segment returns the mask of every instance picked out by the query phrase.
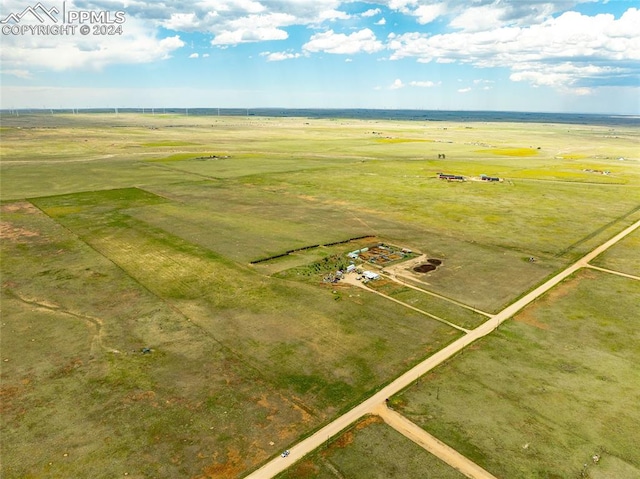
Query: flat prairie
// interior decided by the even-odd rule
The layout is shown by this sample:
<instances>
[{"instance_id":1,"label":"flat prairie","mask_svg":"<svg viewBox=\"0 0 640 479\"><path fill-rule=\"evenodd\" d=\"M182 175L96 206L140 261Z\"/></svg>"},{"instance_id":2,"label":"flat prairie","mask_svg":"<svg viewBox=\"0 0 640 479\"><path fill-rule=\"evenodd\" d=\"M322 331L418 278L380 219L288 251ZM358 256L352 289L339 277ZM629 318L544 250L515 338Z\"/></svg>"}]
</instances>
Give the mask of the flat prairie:
<instances>
[{"instance_id":1,"label":"flat prairie","mask_svg":"<svg viewBox=\"0 0 640 479\"><path fill-rule=\"evenodd\" d=\"M0 185L2 348L0 354L3 440L0 473L6 479L31 477L240 478L422 361L478 324L640 218L639 132L633 127L580 125L196 116L121 114L37 115L3 116ZM632 405L638 403L638 378L632 367L639 291L636 280L591 269L574 278L491 336L394 401L408 416L503 477L547 477L542 463L552 457L561 477L569 477L595 450L602 451L602 469L638 472L640 461L628 440L640 423ZM382 424L366 424L346 443L319 459L318 477L373 477L358 456L372 444L381 455L380 471L394 471L393 460L410 461L397 470L409 477L426 463L451 479L459 476L430 456L414 456L412 445ZM370 285L415 310L363 288L326 280L348 261L348 252L383 242L441 261L437 269L421 274L400 262L392 267L399 283ZM595 260L592 265L638 276L637 231ZM562 404L549 416L544 407L553 397ZM438 173L464 176L465 181L443 181ZM495 182L482 181L482 174L502 179ZM501 391L487 377L501 378ZM616 432L602 425L621 422ZM382 437L392 453L383 454Z\"/></svg>"}]
</instances>

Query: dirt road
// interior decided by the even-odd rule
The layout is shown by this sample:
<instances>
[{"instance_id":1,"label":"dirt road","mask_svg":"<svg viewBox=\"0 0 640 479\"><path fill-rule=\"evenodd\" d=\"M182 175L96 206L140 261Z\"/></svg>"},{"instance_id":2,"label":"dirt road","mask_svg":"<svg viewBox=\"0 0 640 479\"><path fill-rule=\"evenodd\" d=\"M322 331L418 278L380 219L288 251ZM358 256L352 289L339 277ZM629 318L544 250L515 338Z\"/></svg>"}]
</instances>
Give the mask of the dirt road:
<instances>
[{"instance_id":1,"label":"dirt road","mask_svg":"<svg viewBox=\"0 0 640 479\"><path fill-rule=\"evenodd\" d=\"M442 442L400 414L394 411L389 409L384 405L380 405L375 409L374 413L380 416L387 424L431 453L456 469L471 479L497 479L497 478L452 448Z\"/></svg>"},{"instance_id":2,"label":"dirt road","mask_svg":"<svg viewBox=\"0 0 640 479\"><path fill-rule=\"evenodd\" d=\"M289 456L285 458L277 457L247 476L246 479L263 479L272 478L296 462L366 414L374 414L379 405L384 404L386 399L408 386L414 381L459 352L470 344L495 330L499 325L572 274L581 268L588 266L589 262L632 232L640 226L640 220L629 227L592 251L570 266L494 316L483 324L436 353L400 376L378 392L335 420L291 448ZM450 465L460 470L461 465L454 461ZM439 457L446 461L444 457Z\"/></svg>"},{"instance_id":3,"label":"dirt road","mask_svg":"<svg viewBox=\"0 0 640 479\"><path fill-rule=\"evenodd\" d=\"M422 310L406 303L398 300L380 292L369 288L356 279L355 273L347 273L342 280L345 283L362 288L370 292L381 296L388 300L395 302L407 308L415 311L421 314L448 325L463 332L468 333L468 330L437 316Z\"/></svg>"}]
</instances>

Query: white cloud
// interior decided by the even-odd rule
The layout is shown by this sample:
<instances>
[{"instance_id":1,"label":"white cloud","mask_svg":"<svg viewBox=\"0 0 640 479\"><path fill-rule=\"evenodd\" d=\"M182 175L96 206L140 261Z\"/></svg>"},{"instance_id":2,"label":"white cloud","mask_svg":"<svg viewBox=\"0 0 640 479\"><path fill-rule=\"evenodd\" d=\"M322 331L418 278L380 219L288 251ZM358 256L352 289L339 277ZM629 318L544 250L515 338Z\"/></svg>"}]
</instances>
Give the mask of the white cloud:
<instances>
[{"instance_id":1,"label":"white cloud","mask_svg":"<svg viewBox=\"0 0 640 479\"><path fill-rule=\"evenodd\" d=\"M155 28L147 22L132 18L127 18L122 35L91 35L83 36L77 35L3 36L3 46L0 52L0 59L4 70L32 70L36 68L60 71L72 69L82 69L99 70L111 64L130 64L149 63L170 58L172 53L185 45L178 35L162 38L158 38Z\"/></svg>"},{"instance_id":2,"label":"white cloud","mask_svg":"<svg viewBox=\"0 0 640 479\"><path fill-rule=\"evenodd\" d=\"M199 58L199 54L197 53L194 53L190 54L188 58Z\"/></svg>"},{"instance_id":3,"label":"white cloud","mask_svg":"<svg viewBox=\"0 0 640 479\"><path fill-rule=\"evenodd\" d=\"M578 96L583 96L590 95L594 93L593 89L584 87L580 87L569 91L572 93Z\"/></svg>"},{"instance_id":4,"label":"white cloud","mask_svg":"<svg viewBox=\"0 0 640 479\"><path fill-rule=\"evenodd\" d=\"M471 91L472 89L469 87L465 88L459 89L457 91L460 93L466 93Z\"/></svg>"},{"instance_id":5,"label":"white cloud","mask_svg":"<svg viewBox=\"0 0 640 479\"><path fill-rule=\"evenodd\" d=\"M376 8L374 9L370 9L362 13L361 14L362 17L372 17L381 13L381 12L380 8Z\"/></svg>"},{"instance_id":6,"label":"white cloud","mask_svg":"<svg viewBox=\"0 0 640 479\"><path fill-rule=\"evenodd\" d=\"M353 59L349 58L346 58L345 61L346 62L348 63L353 62Z\"/></svg>"},{"instance_id":7,"label":"white cloud","mask_svg":"<svg viewBox=\"0 0 640 479\"><path fill-rule=\"evenodd\" d=\"M389 9L415 17L420 24L428 24L441 17L447 17L451 19L450 26L454 28L469 31L479 31L487 27L523 26L541 23L579 3L591 2L595 0L480 0L387 0L387 5Z\"/></svg>"},{"instance_id":8,"label":"white cloud","mask_svg":"<svg viewBox=\"0 0 640 479\"><path fill-rule=\"evenodd\" d=\"M351 16L345 12L340 11L332 9L320 12L318 16L316 22L320 23L327 20L329 21L342 20L347 20L351 18Z\"/></svg>"},{"instance_id":9,"label":"white cloud","mask_svg":"<svg viewBox=\"0 0 640 479\"><path fill-rule=\"evenodd\" d=\"M486 31L495 28L501 27L503 23L501 19L505 14L504 8L493 5L485 5L477 7L466 9L458 16L451 21L449 25L454 28L472 32Z\"/></svg>"},{"instance_id":10,"label":"white cloud","mask_svg":"<svg viewBox=\"0 0 640 479\"><path fill-rule=\"evenodd\" d=\"M367 28L348 35L340 33L335 33L332 29L322 33L314 34L307 43L303 45L303 50L310 52L323 52L335 54L354 54L362 52L371 53L382 50L384 47L382 43L376 39L375 34Z\"/></svg>"},{"instance_id":11,"label":"white cloud","mask_svg":"<svg viewBox=\"0 0 640 479\"><path fill-rule=\"evenodd\" d=\"M432 22L440 16L445 13L446 9L445 5L440 3L436 3L438 4L421 5L411 13L418 18L418 23L423 24L427 24Z\"/></svg>"},{"instance_id":12,"label":"white cloud","mask_svg":"<svg viewBox=\"0 0 640 479\"><path fill-rule=\"evenodd\" d=\"M210 54L206 53L201 56L204 58L206 58L210 56Z\"/></svg>"},{"instance_id":13,"label":"white cloud","mask_svg":"<svg viewBox=\"0 0 640 479\"><path fill-rule=\"evenodd\" d=\"M389 0L388 5L389 9L400 11L406 14L409 10L408 7L413 6L417 3L417 0Z\"/></svg>"},{"instance_id":14,"label":"white cloud","mask_svg":"<svg viewBox=\"0 0 640 479\"><path fill-rule=\"evenodd\" d=\"M373 24L380 26L381 26L386 24L386 20L384 17Z\"/></svg>"},{"instance_id":15,"label":"white cloud","mask_svg":"<svg viewBox=\"0 0 640 479\"><path fill-rule=\"evenodd\" d=\"M441 84L440 82L434 83L436 82L430 81L411 81L409 84L414 87L429 88L437 86Z\"/></svg>"},{"instance_id":16,"label":"white cloud","mask_svg":"<svg viewBox=\"0 0 640 479\"><path fill-rule=\"evenodd\" d=\"M223 12L256 14L264 12L266 8L260 1L248 0L201 0L196 3L196 7L206 10Z\"/></svg>"},{"instance_id":17,"label":"white cloud","mask_svg":"<svg viewBox=\"0 0 640 479\"><path fill-rule=\"evenodd\" d=\"M24 79L28 79L32 78L32 74L27 70L23 69L3 69L1 72L2 74L9 75Z\"/></svg>"},{"instance_id":18,"label":"white cloud","mask_svg":"<svg viewBox=\"0 0 640 479\"><path fill-rule=\"evenodd\" d=\"M475 79L474 78L473 83L477 85L479 84L485 83L496 83L492 80L480 79Z\"/></svg>"},{"instance_id":19,"label":"white cloud","mask_svg":"<svg viewBox=\"0 0 640 479\"><path fill-rule=\"evenodd\" d=\"M576 65L568 62L557 64L549 65L541 72L535 63L524 63L514 68L516 71L509 76L512 81L527 81L538 86L546 86L562 88L567 88L576 84L578 78L589 78L610 77L624 73L624 69L620 68L608 67L589 65Z\"/></svg>"},{"instance_id":20,"label":"white cloud","mask_svg":"<svg viewBox=\"0 0 640 479\"><path fill-rule=\"evenodd\" d=\"M182 2L155 2L136 0L129 0L136 5L140 15L154 17L165 28L181 31L210 33L215 36L211 44L221 47L243 43L285 39L289 36L284 28L295 25L317 27L324 23L351 19L351 15L338 9L345 2L341 0L263 0L259 1L241 0L202 0L184 5ZM147 5L146 11L142 5Z\"/></svg>"},{"instance_id":21,"label":"white cloud","mask_svg":"<svg viewBox=\"0 0 640 479\"><path fill-rule=\"evenodd\" d=\"M574 12L568 12L527 28L514 26L490 29L486 31L465 31L434 35L415 32L389 36L387 47L393 52L389 59L413 58L422 63L434 61L441 63L455 62L472 64L478 67L499 67L512 69L512 81L526 81L537 85L558 88L579 88L581 81L589 81L604 85L609 81L637 78L640 73L638 62L640 58L640 10L631 7L618 19L609 14L589 16Z\"/></svg>"},{"instance_id":22,"label":"white cloud","mask_svg":"<svg viewBox=\"0 0 640 479\"><path fill-rule=\"evenodd\" d=\"M405 86L401 80L400 79L396 79L389 88L389 89L394 90L404 88Z\"/></svg>"},{"instance_id":23,"label":"white cloud","mask_svg":"<svg viewBox=\"0 0 640 479\"><path fill-rule=\"evenodd\" d=\"M266 57L267 61L281 61L285 60L298 58L302 56L302 53L284 52L263 52L259 55Z\"/></svg>"},{"instance_id":24,"label":"white cloud","mask_svg":"<svg viewBox=\"0 0 640 479\"><path fill-rule=\"evenodd\" d=\"M163 27L170 30L179 31L192 31L196 27L202 23L197 17L194 13L173 13L169 19L163 22ZM215 16L217 15L214 11L211 15Z\"/></svg>"},{"instance_id":25,"label":"white cloud","mask_svg":"<svg viewBox=\"0 0 640 479\"><path fill-rule=\"evenodd\" d=\"M288 38L288 33L279 27L287 25L291 25L295 23L295 17L285 13L271 13L264 15L251 15L238 18L231 21L226 25L224 30L217 34L211 42L212 45L232 45L243 43L273 40L283 40Z\"/></svg>"}]
</instances>

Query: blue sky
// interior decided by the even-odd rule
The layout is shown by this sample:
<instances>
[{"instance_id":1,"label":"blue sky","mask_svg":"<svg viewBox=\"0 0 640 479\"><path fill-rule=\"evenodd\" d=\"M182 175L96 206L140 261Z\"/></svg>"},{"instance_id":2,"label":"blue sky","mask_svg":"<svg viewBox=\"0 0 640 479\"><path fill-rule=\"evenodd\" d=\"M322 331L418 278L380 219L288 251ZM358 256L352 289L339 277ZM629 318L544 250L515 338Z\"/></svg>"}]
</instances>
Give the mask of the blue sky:
<instances>
[{"instance_id":1,"label":"blue sky","mask_svg":"<svg viewBox=\"0 0 640 479\"><path fill-rule=\"evenodd\" d=\"M353 1L331 0L178 0L173 2L88 0L30 2L9 0L2 1L1 108L174 107L385 108L578 112L640 115L640 4L634 0L381 0ZM51 27L64 24L76 28L61 34L48 28L42 35L20 29L26 25ZM93 12L103 16L82 22L62 15L71 12ZM103 27L120 30L108 36ZM91 28L88 34L79 33L82 26ZM43 10L51 13L51 18L43 18Z\"/></svg>"}]
</instances>

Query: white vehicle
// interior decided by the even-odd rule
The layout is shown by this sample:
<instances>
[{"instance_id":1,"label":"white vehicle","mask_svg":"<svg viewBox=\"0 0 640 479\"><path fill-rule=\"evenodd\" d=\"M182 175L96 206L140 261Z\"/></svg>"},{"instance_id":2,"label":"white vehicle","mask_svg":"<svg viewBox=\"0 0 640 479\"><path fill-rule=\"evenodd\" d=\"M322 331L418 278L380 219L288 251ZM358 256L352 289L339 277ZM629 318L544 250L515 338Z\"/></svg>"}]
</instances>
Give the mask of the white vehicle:
<instances>
[{"instance_id":1,"label":"white vehicle","mask_svg":"<svg viewBox=\"0 0 640 479\"><path fill-rule=\"evenodd\" d=\"M289 450L285 450L285 451L281 453L281 457L286 458L290 453L290 451Z\"/></svg>"}]
</instances>

